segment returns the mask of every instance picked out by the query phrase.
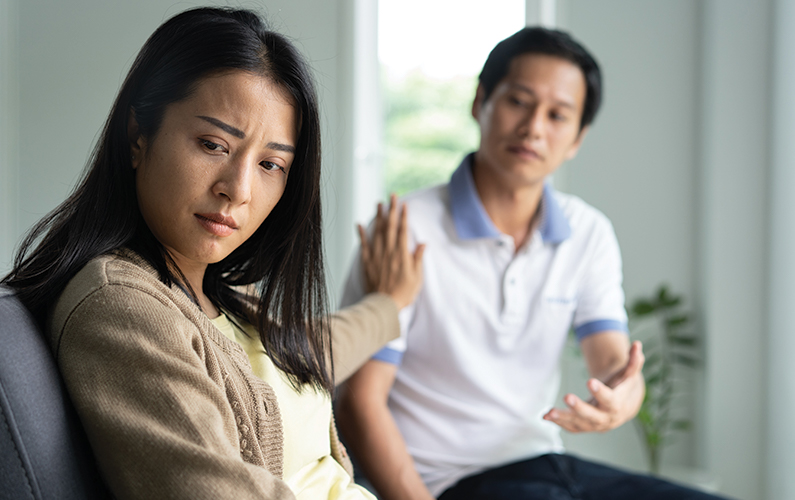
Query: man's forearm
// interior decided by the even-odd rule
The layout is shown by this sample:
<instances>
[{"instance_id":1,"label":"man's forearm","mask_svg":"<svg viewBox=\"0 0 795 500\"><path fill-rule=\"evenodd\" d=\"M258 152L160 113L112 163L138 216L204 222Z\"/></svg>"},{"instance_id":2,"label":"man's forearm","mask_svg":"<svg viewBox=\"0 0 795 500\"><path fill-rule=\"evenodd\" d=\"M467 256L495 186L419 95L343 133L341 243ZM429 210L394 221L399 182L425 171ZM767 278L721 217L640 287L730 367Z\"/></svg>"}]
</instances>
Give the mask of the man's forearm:
<instances>
[{"instance_id":1,"label":"man's forearm","mask_svg":"<svg viewBox=\"0 0 795 500\"><path fill-rule=\"evenodd\" d=\"M356 458L358 464L383 500L429 500L433 499L416 470L412 459L408 452L404 441L384 401L362 387L357 387L357 380L355 375L341 391L337 407L337 419L340 430Z\"/></svg>"},{"instance_id":2,"label":"man's forearm","mask_svg":"<svg viewBox=\"0 0 795 500\"><path fill-rule=\"evenodd\" d=\"M366 475L381 496L383 500L400 500L433 499L416 470L412 459L408 452L404 441L388 409L384 407L362 419L359 425L360 434L362 438L360 445L355 452Z\"/></svg>"}]
</instances>

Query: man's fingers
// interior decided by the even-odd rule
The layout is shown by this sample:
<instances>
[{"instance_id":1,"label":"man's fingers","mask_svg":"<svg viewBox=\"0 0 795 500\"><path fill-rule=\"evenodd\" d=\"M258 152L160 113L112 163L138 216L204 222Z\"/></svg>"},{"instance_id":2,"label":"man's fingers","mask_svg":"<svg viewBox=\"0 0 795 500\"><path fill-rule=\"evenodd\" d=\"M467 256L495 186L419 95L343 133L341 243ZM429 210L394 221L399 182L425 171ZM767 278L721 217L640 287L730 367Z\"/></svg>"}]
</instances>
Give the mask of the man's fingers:
<instances>
[{"instance_id":1,"label":"man's fingers","mask_svg":"<svg viewBox=\"0 0 795 500\"><path fill-rule=\"evenodd\" d=\"M640 373L645 362L645 357L642 350L642 343L639 341L634 341L630 349L629 359L625 371L625 379Z\"/></svg>"},{"instance_id":2,"label":"man's fingers","mask_svg":"<svg viewBox=\"0 0 795 500\"><path fill-rule=\"evenodd\" d=\"M645 361L645 357L642 351L642 345L640 341L634 341L630 347L629 358L626 365L620 370L612 375L606 380L604 382L608 387L615 388L629 378L640 372Z\"/></svg>"},{"instance_id":3,"label":"man's fingers","mask_svg":"<svg viewBox=\"0 0 795 500\"><path fill-rule=\"evenodd\" d=\"M613 389L607 386L597 379L592 378L586 384L592 396L589 406L596 406L600 410L608 412L615 410L615 395Z\"/></svg>"},{"instance_id":4,"label":"man's fingers","mask_svg":"<svg viewBox=\"0 0 795 500\"><path fill-rule=\"evenodd\" d=\"M638 409L628 413L626 406L627 395L636 390L636 377L641 371L645 360L640 342L635 341L630 348L629 359L624 367L606 382L602 382L594 378L588 380L587 387L592 396L587 403L571 393L563 397L568 409L552 409L542 418L553 422L569 432L603 432L618 426L633 416Z\"/></svg>"},{"instance_id":5,"label":"man's fingers","mask_svg":"<svg viewBox=\"0 0 795 500\"><path fill-rule=\"evenodd\" d=\"M550 421L570 432L580 432L571 422L571 411L553 408L544 415L542 419Z\"/></svg>"},{"instance_id":6,"label":"man's fingers","mask_svg":"<svg viewBox=\"0 0 795 500\"><path fill-rule=\"evenodd\" d=\"M571 411L573 415L587 421L592 424L599 424L603 419L603 412L598 409L594 406L584 401L578 397L572 394L569 394L564 397L564 401Z\"/></svg>"},{"instance_id":7,"label":"man's fingers","mask_svg":"<svg viewBox=\"0 0 795 500\"><path fill-rule=\"evenodd\" d=\"M642 351L642 345L640 341L634 341L630 348L629 357L626 365L618 372L605 381L605 385L611 388L616 388L628 379L635 376L640 373L645 362L645 357Z\"/></svg>"},{"instance_id":8,"label":"man's fingers","mask_svg":"<svg viewBox=\"0 0 795 500\"><path fill-rule=\"evenodd\" d=\"M552 419L551 419L554 423L570 433L578 433L585 432L583 428L575 422L567 415L558 414Z\"/></svg>"},{"instance_id":9,"label":"man's fingers","mask_svg":"<svg viewBox=\"0 0 795 500\"><path fill-rule=\"evenodd\" d=\"M551 421L562 428L570 432L576 433L597 431L602 429L600 419L595 419L589 415L585 416L578 411L581 409L576 406L584 406L587 404L580 400L579 405L575 403L575 406L568 409L553 409L544 416L544 419Z\"/></svg>"}]
</instances>

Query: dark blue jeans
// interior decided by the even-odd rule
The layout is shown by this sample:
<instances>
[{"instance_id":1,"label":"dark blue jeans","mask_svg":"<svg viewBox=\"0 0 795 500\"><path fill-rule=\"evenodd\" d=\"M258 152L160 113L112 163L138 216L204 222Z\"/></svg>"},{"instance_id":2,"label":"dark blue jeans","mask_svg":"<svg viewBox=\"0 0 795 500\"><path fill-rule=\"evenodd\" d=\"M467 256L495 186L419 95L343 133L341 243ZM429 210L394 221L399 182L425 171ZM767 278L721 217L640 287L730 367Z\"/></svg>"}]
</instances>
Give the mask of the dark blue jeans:
<instances>
[{"instance_id":1,"label":"dark blue jeans","mask_svg":"<svg viewBox=\"0 0 795 500\"><path fill-rule=\"evenodd\" d=\"M630 473L563 454L550 454L488 470L463 479L440 495L439 500L598 500L712 500L722 498L694 490L651 476Z\"/></svg>"}]
</instances>

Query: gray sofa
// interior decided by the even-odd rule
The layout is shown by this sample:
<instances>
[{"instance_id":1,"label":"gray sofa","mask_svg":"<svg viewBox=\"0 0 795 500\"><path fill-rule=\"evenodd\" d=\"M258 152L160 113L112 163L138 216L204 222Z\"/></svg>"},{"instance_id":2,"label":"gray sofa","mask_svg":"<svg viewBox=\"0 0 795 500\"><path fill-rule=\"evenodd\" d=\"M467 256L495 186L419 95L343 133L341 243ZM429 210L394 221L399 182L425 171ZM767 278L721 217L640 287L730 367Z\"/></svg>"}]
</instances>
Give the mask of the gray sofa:
<instances>
[{"instance_id":1,"label":"gray sofa","mask_svg":"<svg viewBox=\"0 0 795 500\"><path fill-rule=\"evenodd\" d=\"M110 497L101 479L81 425L72 407L47 344L29 312L7 288L0 287L0 499L58 499L62 500L106 498Z\"/></svg>"}]
</instances>

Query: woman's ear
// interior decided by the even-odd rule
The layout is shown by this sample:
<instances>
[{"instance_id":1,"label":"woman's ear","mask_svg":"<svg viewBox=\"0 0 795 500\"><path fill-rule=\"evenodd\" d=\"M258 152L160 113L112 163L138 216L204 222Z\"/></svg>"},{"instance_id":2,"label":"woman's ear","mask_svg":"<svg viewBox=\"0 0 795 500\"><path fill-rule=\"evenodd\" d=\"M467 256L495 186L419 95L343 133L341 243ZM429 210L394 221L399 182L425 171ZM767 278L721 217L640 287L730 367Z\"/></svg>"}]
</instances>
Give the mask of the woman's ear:
<instances>
[{"instance_id":1,"label":"woman's ear","mask_svg":"<svg viewBox=\"0 0 795 500\"><path fill-rule=\"evenodd\" d=\"M131 161L133 169L137 169L140 162L144 155L145 140L140 133L139 126L135 117L135 111L131 107L128 122L128 138L130 146L131 156Z\"/></svg>"}]
</instances>

